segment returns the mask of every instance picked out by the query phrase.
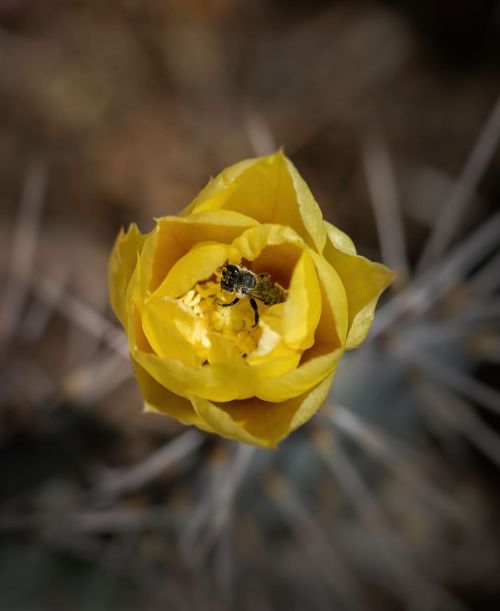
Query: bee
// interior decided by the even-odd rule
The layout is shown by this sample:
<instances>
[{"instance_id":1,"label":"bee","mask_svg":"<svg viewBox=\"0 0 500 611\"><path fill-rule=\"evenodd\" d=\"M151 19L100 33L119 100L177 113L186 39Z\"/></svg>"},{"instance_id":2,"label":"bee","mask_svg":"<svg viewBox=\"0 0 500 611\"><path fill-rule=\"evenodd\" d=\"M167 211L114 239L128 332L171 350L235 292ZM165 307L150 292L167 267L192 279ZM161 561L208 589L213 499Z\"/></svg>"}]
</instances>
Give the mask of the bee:
<instances>
[{"instance_id":1,"label":"bee","mask_svg":"<svg viewBox=\"0 0 500 611\"><path fill-rule=\"evenodd\" d=\"M223 290L238 294L231 303L219 303L223 307L227 307L232 306L239 302L240 297L247 296L250 298L250 304L254 312L254 328L259 322L259 312L256 298L268 306L275 304L285 302L285 294L283 289L276 283L272 279L271 274L265 272L257 274L246 268L231 264L226 264L221 269L221 276L220 285Z\"/></svg>"}]
</instances>

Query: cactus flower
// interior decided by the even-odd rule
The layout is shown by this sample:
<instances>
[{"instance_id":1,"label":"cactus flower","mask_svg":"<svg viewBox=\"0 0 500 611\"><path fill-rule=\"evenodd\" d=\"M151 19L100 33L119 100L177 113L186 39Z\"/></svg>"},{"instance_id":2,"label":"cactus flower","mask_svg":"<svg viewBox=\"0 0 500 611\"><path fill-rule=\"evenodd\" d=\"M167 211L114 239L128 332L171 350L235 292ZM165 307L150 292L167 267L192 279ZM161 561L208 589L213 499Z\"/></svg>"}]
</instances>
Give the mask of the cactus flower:
<instances>
[{"instance_id":1,"label":"cactus flower","mask_svg":"<svg viewBox=\"0 0 500 611\"><path fill-rule=\"evenodd\" d=\"M369 331L378 297L395 275L384 266L357 255L350 237L324 220L319 207L304 180L281 151L266 157L241 161L217 175L179 215L160 217L152 231L144 236L134 224L118 235L111 256L109 268L110 304L126 332L136 376L144 397L145 409L165 414L183 423L249 444L271 448L314 415L329 391L342 352L360 346ZM245 274L245 284L224 284L221 273L227 267Z\"/></svg>"}]
</instances>

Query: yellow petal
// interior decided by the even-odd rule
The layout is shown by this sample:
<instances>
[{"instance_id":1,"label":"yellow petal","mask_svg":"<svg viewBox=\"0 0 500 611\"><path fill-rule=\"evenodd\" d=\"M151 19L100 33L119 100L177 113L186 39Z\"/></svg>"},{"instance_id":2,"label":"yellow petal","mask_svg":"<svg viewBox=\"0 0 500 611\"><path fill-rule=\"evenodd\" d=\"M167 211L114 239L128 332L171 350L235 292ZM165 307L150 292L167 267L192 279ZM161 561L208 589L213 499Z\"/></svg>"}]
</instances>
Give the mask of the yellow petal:
<instances>
[{"instance_id":1,"label":"yellow petal","mask_svg":"<svg viewBox=\"0 0 500 611\"><path fill-rule=\"evenodd\" d=\"M239 364L240 373L242 370L247 375L247 368L244 363L243 358L240 352L233 341L225 337L219 333L210 331L207 335L210 345L207 359L211 365L216 365L228 363Z\"/></svg>"},{"instance_id":2,"label":"yellow petal","mask_svg":"<svg viewBox=\"0 0 500 611\"><path fill-rule=\"evenodd\" d=\"M338 273L345 288L348 301L348 333L346 341L346 349L352 349L358 347L365 339L372 323L377 302L381 294L391 283L396 274L381 264L372 262L364 257L349 253L334 235L332 231L329 231L329 237L324 252L325 257Z\"/></svg>"},{"instance_id":3,"label":"yellow petal","mask_svg":"<svg viewBox=\"0 0 500 611\"><path fill-rule=\"evenodd\" d=\"M270 402L281 402L296 397L309 390L327 377L331 376L335 370L343 352L340 348L335 351L312 358L281 376L261 381L255 393L258 398Z\"/></svg>"},{"instance_id":4,"label":"yellow petal","mask_svg":"<svg viewBox=\"0 0 500 611\"><path fill-rule=\"evenodd\" d=\"M308 186L291 161L285 157L285 162L294 186L299 207L300 215L303 223L307 231L311 237L312 241L318 252L322 252L326 241L326 233L321 209L312 194ZM313 245L307 239L308 245Z\"/></svg>"},{"instance_id":5,"label":"yellow petal","mask_svg":"<svg viewBox=\"0 0 500 611\"><path fill-rule=\"evenodd\" d=\"M155 353L162 358L169 358L178 359L187 366L196 366L201 363L196 350L196 344L193 340L196 335L199 322L196 316L185 309L175 299L165 298L150 298L145 301L141 309L141 319L144 333Z\"/></svg>"},{"instance_id":6,"label":"yellow petal","mask_svg":"<svg viewBox=\"0 0 500 611\"><path fill-rule=\"evenodd\" d=\"M290 347L285 345L282 339L282 333L276 330L267 323L270 319L273 323L275 319L269 316L269 309L260 320L260 336L256 346L251 352L247 360L252 364L256 364L264 361L273 353L278 349L286 349L290 350ZM272 307L272 310L278 308L283 304L278 304ZM281 327L281 318L279 322Z\"/></svg>"},{"instance_id":7,"label":"yellow petal","mask_svg":"<svg viewBox=\"0 0 500 611\"><path fill-rule=\"evenodd\" d=\"M179 259L171 268L166 277L153 294L156 297L180 297L194 287L197 283L208 279L229 259L235 250L224 244L205 244L195 245L190 251Z\"/></svg>"},{"instance_id":8,"label":"yellow petal","mask_svg":"<svg viewBox=\"0 0 500 611\"><path fill-rule=\"evenodd\" d=\"M304 243L301 237L291 228L283 225L275 224L261 224L246 230L232 242L232 246L238 250L242 257L252 261L256 259L264 249L272 246L281 245L287 243L292 245L298 249L303 249ZM296 256L300 255L299 251Z\"/></svg>"},{"instance_id":9,"label":"yellow petal","mask_svg":"<svg viewBox=\"0 0 500 611\"><path fill-rule=\"evenodd\" d=\"M314 336L321 314L321 293L314 263L308 253L304 251L294 269L290 283L288 295L283 308L283 336L285 341L290 347L303 350L312 346L314 342Z\"/></svg>"},{"instance_id":10,"label":"yellow petal","mask_svg":"<svg viewBox=\"0 0 500 611\"><path fill-rule=\"evenodd\" d=\"M193 246L203 242L217 242L225 244L229 244L246 229L257 224L256 221L241 213L224 210L215 210L184 217L169 216L159 218L155 227L144 244L141 264L143 268L141 292L154 291L164 280L174 264L191 250Z\"/></svg>"},{"instance_id":11,"label":"yellow petal","mask_svg":"<svg viewBox=\"0 0 500 611\"><path fill-rule=\"evenodd\" d=\"M305 246L304 241L292 228L280 225L265 224L250 228L233 241L232 245L238 252L240 258L252 261L252 268L255 273L265 272L270 273L274 281L280 283L283 287L287 288L295 266Z\"/></svg>"},{"instance_id":12,"label":"yellow petal","mask_svg":"<svg viewBox=\"0 0 500 611\"><path fill-rule=\"evenodd\" d=\"M186 425L195 425L205 430L210 430L207 424L201 420L193 408L190 401L172 393L162 386L147 373L137 362L133 361L135 376L141 389L144 400L144 408L146 412L155 412L167 415Z\"/></svg>"},{"instance_id":13,"label":"yellow petal","mask_svg":"<svg viewBox=\"0 0 500 611\"><path fill-rule=\"evenodd\" d=\"M284 311L285 302L281 302L283 303L276 304L270 307L265 311L261 317L261 324L265 330L267 326L273 333L277 334L281 338L283 337L283 333Z\"/></svg>"},{"instance_id":14,"label":"yellow petal","mask_svg":"<svg viewBox=\"0 0 500 611\"><path fill-rule=\"evenodd\" d=\"M278 377L296 369L301 355L288 348L271 353L266 360L255 364L247 363L242 356L229 352L234 357L230 361L224 359L229 355L225 351L220 359L214 358L212 353L213 362L190 366L186 365L179 359L161 357L144 349L143 340L140 335L142 328L137 326L137 320L135 325L130 324L129 341L132 356L158 383L174 393L184 397L194 395L213 401L224 402L252 397L257 389L274 375ZM219 336L219 343L213 350L221 351L225 340Z\"/></svg>"},{"instance_id":15,"label":"yellow petal","mask_svg":"<svg viewBox=\"0 0 500 611\"><path fill-rule=\"evenodd\" d=\"M355 246L353 242L349 236L341 230L329 222L325 221L324 224L326 229L327 235L333 246L337 249L347 254L353 255L357 254Z\"/></svg>"},{"instance_id":16,"label":"yellow petal","mask_svg":"<svg viewBox=\"0 0 500 611\"><path fill-rule=\"evenodd\" d=\"M250 365L250 369L255 377L255 384L248 390L252 391L246 396L251 396L256 394L256 389L266 380L271 380L286 374L288 372L295 370L300 361L301 355L300 351L292 349L283 342L279 342L274 348L265 354L257 352L250 354L246 362Z\"/></svg>"},{"instance_id":17,"label":"yellow petal","mask_svg":"<svg viewBox=\"0 0 500 611\"><path fill-rule=\"evenodd\" d=\"M247 160L225 170L214 179L207 186L184 212L184 214L219 209L232 210L243 213L262 223L273 223L291 226L311 246L319 252L323 250L326 237L320 209L307 186L291 162L280 151L269 156Z\"/></svg>"},{"instance_id":18,"label":"yellow petal","mask_svg":"<svg viewBox=\"0 0 500 611\"><path fill-rule=\"evenodd\" d=\"M254 398L241 401L235 401L228 404L215 403L195 396L190 397L193 406L201 420L217 434L249 444L268 448L273 447L295 429L303 424L313 416L324 401L332 382L331 377L327 377L318 385L302 395L281 403L270 403Z\"/></svg>"},{"instance_id":19,"label":"yellow petal","mask_svg":"<svg viewBox=\"0 0 500 611\"><path fill-rule=\"evenodd\" d=\"M291 370L280 376L266 380L262 380L256 391L256 396L266 401L284 401L305 392L333 373L342 354L347 331L347 299L343 285L338 275L325 259L311 250L307 251L313 262L318 276L322 302L320 318L315 331L314 345L303 353L301 363L296 369Z\"/></svg>"},{"instance_id":20,"label":"yellow petal","mask_svg":"<svg viewBox=\"0 0 500 611\"><path fill-rule=\"evenodd\" d=\"M197 211L203 203L218 194L223 192L245 171L257 161L254 157L236 163L226 168L214 178L213 177L189 205L181 211L180 215L185 216L189 215Z\"/></svg>"},{"instance_id":21,"label":"yellow petal","mask_svg":"<svg viewBox=\"0 0 500 611\"><path fill-rule=\"evenodd\" d=\"M328 262L323 256L319 255L310 249L309 253L314 263L320 284L320 288L322 296L322 311L315 338L315 343L322 344L330 344L333 342L338 346L343 346L346 338L348 326L348 300L344 285L338 273Z\"/></svg>"},{"instance_id":22,"label":"yellow petal","mask_svg":"<svg viewBox=\"0 0 500 611\"><path fill-rule=\"evenodd\" d=\"M154 354L141 351L137 348L131 347L132 356L158 383L172 392L181 396L186 397L191 394L198 393L203 397L218 401L231 401L239 396L238 380L231 380L224 367L205 365L194 367L187 367L180 360L161 358Z\"/></svg>"},{"instance_id":23,"label":"yellow petal","mask_svg":"<svg viewBox=\"0 0 500 611\"><path fill-rule=\"evenodd\" d=\"M126 325L125 297L129 281L136 266L138 254L142 251L143 246L146 236L141 234L135 224L131 224L126 234L122 228L115 242L111 255L109 263L108 274L109 298L112 309L122 325Z\"/></svg>"},{"instance_id":24,"label":"yellow petal","mask_svg":"<svg viewBox=\"0 0 500 611\"><path fill-rule=\"evenodd\" d=\"M235 348L233 343L229 340L216 333L210 333L209 338L212 344L209 359L210 365L205 367L217 369L219 373L237 385L238 393L233 399L243 399L254 396L257 389L266 381L282 376L296 368L300 360L300 352L291 349L282 342L277 343L267 354L252 353L245 359Z\"/></svg>"}]
</instances>

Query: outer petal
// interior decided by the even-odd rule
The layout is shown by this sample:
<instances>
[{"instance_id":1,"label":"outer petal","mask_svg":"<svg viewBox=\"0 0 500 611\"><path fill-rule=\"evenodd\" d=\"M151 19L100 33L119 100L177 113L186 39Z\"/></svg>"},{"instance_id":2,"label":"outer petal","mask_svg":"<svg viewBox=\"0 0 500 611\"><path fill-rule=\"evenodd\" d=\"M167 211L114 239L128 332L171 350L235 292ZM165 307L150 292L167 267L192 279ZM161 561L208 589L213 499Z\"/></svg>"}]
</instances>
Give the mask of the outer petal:
<instances>
[{"instance_id":1,"label":"outer petal","mask_svg":"<svg viewBox=\"0 0 500 611\"><path fill-rule=\"evenodd\" d=\"M319 252L323 250L326 240L326 236L323 218L321 210L310 190L308 186L291 161L285 157L287 168L293 183L296 194L302 221Z\"/></svg>"},{"instance_id":2,"label":"outer petal","mask_svg":"<svg viewBox=\"0 0 500 611\"><path fill-rule=\"evenodd\" d=\"M108 273L109 299L113 310L122 325L126 325L125 301L125 297L129 281L135 268L137 261L137 256L142 250L146 236L140 233L136 224L131 224L126 233L122 229L119 233L114 245L109 262Z\"/></svg>"},{"instance_id":3,"label":"outer petal","mask_svg":"<svg viewBox=\"0 0 500 611\"><path fill-rule=\"evenodd\" d=\"M207 424L200 419L188 400L172 393L166 389L157 382L137 363L133 361L135 376L141 389L144 400L144 409L148 412L155 412L165 414L187 425L195 425L207 431L211 431Z\"/></svg>"},{"instance_id":4,"label":"outer petal","mask_svg":"<svg viewBox=\"0 0 500 611\"><path fill-rule=\"evenodd\" d=\"M349 236L341 230L325 220L324 224L327 232L327 236L332 245L337 249L347 254L353 255L357 254L355 246L353 242Z\"/></svg>"},{"instance_id":5,"label":"outer petal","mask_svg":"<svg viewBox=\"0 0 500 611\"><path fill-rule=\"evenodd\" d=\"M328 239L323 253L325 257L338 273L344 285L348 301L348 333L346 343L346 349L353 349L360 345L365 339L373 320L375 308L379 297L383 291L394 279L396 274L381 264L372 262L365 258L354 254L347 241L342 238L341 234L347 238L343 233L327 223Z\"/></svg>"},{"instance_id":6,"label":"outer petal","mask_svg":"<svg viewBox=\"0 0 500 611\"><path fill-rule=\"evenodd\" d=\"M219 193L225 191L239 176L253 165L258 160L254 158L250 158L236 163L226 168L214 178L213 177L189 205L181 211L180 216L186 216L191 214L196 211L203 203Z\"/></svg>"},{"instance_id":7,"label":"outer petal","mask_svg":"<svg viewBox=\"0 0 500 611\"><path fill-rule=\"evenodd\" d=\"M189 396L192 404L200 419L217 434L249 444L265 447L273 447L295 429L302 425L314 415L324 401L332 382L331 375L311 390L300 396L281 403L270 403L253 398L242 401L235 401L228 404L213 403L195 396Z\"/></svg>"},{"instance_id":8,"label":"outer petal","mask_svg":"<svg viewBox=\"0 0 500 611\"><path fill-rule=\"evenodd\" d=\"M206 187L184 211L184 215L208 210L225 209L241 212L263 223L274 223L291 226L311 246L319 252L323 250L326 238L321 211L307 186L291 162L280 151L271 155L242 162L225 170L209 183Z\"/></svg>"}]
</instances>

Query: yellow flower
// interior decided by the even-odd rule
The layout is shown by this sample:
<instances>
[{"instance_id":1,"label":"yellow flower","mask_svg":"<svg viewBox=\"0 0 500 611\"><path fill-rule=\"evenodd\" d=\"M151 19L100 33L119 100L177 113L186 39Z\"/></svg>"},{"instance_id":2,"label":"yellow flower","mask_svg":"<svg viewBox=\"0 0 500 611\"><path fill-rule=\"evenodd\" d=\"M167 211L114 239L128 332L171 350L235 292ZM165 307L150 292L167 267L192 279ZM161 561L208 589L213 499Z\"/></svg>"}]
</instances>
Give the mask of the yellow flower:
<instances>
[{"instance_id":1,"label":"yellow flower","mask_svg":"<svg viewBox=\"0 0 500 611\"><path fill-rule=\"evenodd\" d=\"M358 255L350 238L323 219L319 206L294 166L281 152L265 157L243 161L228 168L211 181L179 216L160 217L151 233L143 236L135 225L120 233L113 248L109 270L110 304L126 331L137 378L143 393L146 409L167 414L181 422L246 443L270 448L312 417L326 397L343 350L355 348L365 339L372 321L377 298L393 279L393 272ZM244 294L238 304L224 308L236 295L221 288L221 269L228 264L246 268L254 274L271 274L258 281L273 286L283 298L267 304L256 299L260 320L256 326L251 302Z\"/></svg>"}]
</instances>

